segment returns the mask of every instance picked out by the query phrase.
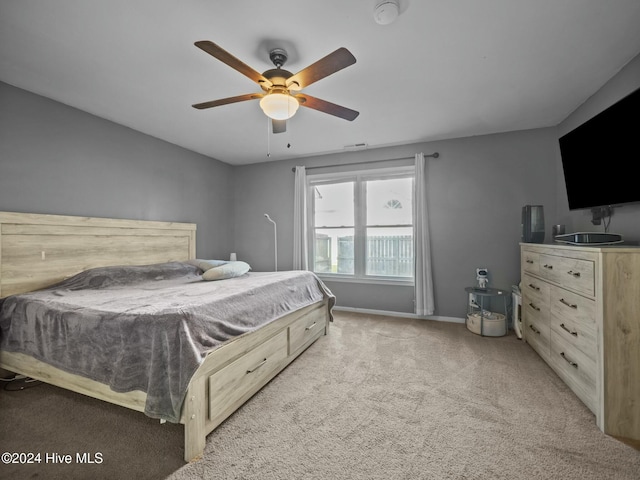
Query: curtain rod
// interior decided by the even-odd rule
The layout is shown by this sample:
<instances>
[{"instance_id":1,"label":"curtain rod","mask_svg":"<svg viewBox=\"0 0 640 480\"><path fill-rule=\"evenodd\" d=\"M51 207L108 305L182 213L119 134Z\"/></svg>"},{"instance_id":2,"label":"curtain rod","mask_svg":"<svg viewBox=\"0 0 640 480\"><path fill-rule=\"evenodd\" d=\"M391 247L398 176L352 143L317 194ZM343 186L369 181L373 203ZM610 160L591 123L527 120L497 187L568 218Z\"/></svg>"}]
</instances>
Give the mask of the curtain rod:
<instances>
[{"instance_id":1,"label":"curtain rod","mask_svg":"<svg viewBox=\"0 0 640 480\"><path fill-rule=\"evenodd\" d=\"M358 162L343 164L326 165L320 166L310 167L306 167L306 170L309 170L323 168L329 168L334 167L356 165L365 164L369 164L394 161L412 159L412 157L401 157L399 158L387 159L368 161ZM424 157L427 158L439 158L439 152L435 152L429 155L425 154ZM295 172L296 168L297 167L293 167L291 172Z\"/></svg>"}]
</instances>

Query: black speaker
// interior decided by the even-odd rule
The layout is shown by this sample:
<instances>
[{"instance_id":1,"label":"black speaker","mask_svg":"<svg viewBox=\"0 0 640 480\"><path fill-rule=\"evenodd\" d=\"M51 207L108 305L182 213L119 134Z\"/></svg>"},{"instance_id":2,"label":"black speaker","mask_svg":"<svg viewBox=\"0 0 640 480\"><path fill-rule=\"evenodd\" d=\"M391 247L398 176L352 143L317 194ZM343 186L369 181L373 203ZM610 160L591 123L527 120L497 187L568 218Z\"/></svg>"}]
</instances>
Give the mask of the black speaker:
<instances>
[{"instance_id":1,"label":"black speaker","mask_svg":"<svg viewBox=\"0 0 640 480\"><path fill-rule=\"evenodd\" d=\"M545 234L544 213L542 205L525 205L522 209L522 242L531 243L543 243L545 238Z\"/></svg>"}]
</instances>

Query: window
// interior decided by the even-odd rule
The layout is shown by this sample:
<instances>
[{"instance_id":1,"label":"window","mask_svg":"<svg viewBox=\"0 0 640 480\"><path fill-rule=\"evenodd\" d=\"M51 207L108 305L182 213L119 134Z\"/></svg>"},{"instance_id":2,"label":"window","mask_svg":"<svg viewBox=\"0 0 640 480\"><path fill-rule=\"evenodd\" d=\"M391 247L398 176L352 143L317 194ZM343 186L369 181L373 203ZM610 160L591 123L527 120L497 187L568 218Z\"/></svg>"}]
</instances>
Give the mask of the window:
<instances>
[{"instance_id":1,"label":"window","mask_svg":"<svg viewBox=\"0 0 640 480\"><path fill-rule=\"evenodd\" d=\"M320 275L335 278L378 281L413 281L414 266L413 223L414 167L403 167L399 169L382 169L364 172L316 175L308 177L309 208L310 234L309 256L311 269Z\"/></svg>"}]
</instances>

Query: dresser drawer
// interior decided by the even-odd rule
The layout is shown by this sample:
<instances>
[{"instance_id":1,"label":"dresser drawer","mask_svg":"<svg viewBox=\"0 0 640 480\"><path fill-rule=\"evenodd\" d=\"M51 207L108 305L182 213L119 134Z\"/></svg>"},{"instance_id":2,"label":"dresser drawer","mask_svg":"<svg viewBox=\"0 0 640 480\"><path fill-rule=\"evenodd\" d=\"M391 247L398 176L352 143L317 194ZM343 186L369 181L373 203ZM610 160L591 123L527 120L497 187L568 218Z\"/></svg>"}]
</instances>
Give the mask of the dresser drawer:
<instances>
[{"instance_id":1,"label":"dresser drawer","mask_svg":"<svg viewBox=\"0 0 640 480\"><path fill-rule=\"evenodd\" d=\"M546 361L548 361L550 350L550 337L549 339L550 332L549 328L535 323L528 319L525 319L525 341Z\"/></svg>"},{"instance_id":2,"label":"dresser drawer","mask_svg":"<svg viewBox=\"0 0 640 480\"><path fill-rule=\"evenodd\" d=\"M549 316L550 312L549 303L549 298L546 299L528 295L529 291L525 291L523 295L522 302L523 316L533 319L535 318L537 322L543 322L548 328L549 324ZM548 293L548 287L547 285L547 295Z\"/></svg>"},{"instance_id":3,"label":"dresser drawer","mask_svg":"<svg viewBox=\"0 0 640 480\"><path fill-rule=\"evenodd\" d=\"M550 311L560 317L568 318L580 323L591 324L595 323L595 302L592 300L557 287L552 287L550 291Z\"/></svg>"},{"instance_id":4,"label":"dresser drawer","mask_svg":"<svg viewBox=\"0 0 640 480\"><path fill-rule=\"evenodd\" d=\"M560 284L577 292L585 294L592 297L595 295L595 273L594 262L589 260L576 259L572 258L563 258L560 265L560 269L558 273L561 278Z\"/></svg>"},{"instance_id":5,"label":"dresser drawer","mask_svg":"<svg viewBox=\"0 0 640 480\"><path fill-rule=\"evenodd\" d=\"M311 318L301 318L289 327L289 349L288 354L292 355L305 348L311 344L315 340L324 333L326 325L325 322Z\"/></svg>"},{"instance_id":6,"label":"dresser drawer","mask_svg":"<svg viewBox=\"0 0 640 480\"><path fill-rule=\"evenodd\" d=\"M557 274L560 270L560 265L562 258L554 255L540 254L539 257L539 275L544 278L551 281L556 283L560 283L560 275Z\"/></svg>"},{"instance_id":7,"label":"dresser drawer","mask_svg":"<svg viewBox=\"0 0 640 480\"><path fill-rule=\"evenodd\" d=\"M539 271L540 276L562 286L593 297L595 292L595 275L594 262L589 260L571 258L552 255L540 254L539 259L540 264Z\"/></svg>"},{"instance_id":8,"label":"dresser drawer","mask_svg":"<svg viewBox=\"0 0 640 480\"><path fill-rule=\"evenodd\" d=\"M596 387L596 362L558 334L552 330L550 346L551 348L551 355L550 364L554 369L577 396L586 404L589 409L595 413L597 404Z\"/></svg>"},{"instance_id":9,"label":"dresser drawer","mask_svg":"<svg viewBox=\"0 0 640 480\"><path fill-rule=\"evenodd\" d=\"M550 349L550 332L548 308L545 307L543 310L538 310L532 307L530 303L528 304L523 304L522 308L525 330L524 335L525 341L529 344L547 361Z\"/></svg>"},{"instance_id":10,"label":"dresser drawer","mask_svg":"<svg viewBox=\"0 0 640 480\"><path fill-rule=\"evenodd\" d=\"M251 351L209 377L209 392L210 414L213 418L214 413L225 418L229 411L233 411L270 380L273 375L287 358L287 328L274 336Z\"/></svg>"},{"instance_id":11,"label":"dresser drawer","mask_svg":"<svg viewBox=\"0 0 640 480\"><path fill-rule=\"evenodd\" d=\"M550 284L524 273L521 287L522 291L522 295L526 302L530 302L537 308L550 305Z\"/></svg>"},{"instance_id":12,"label":"dresser drawer","mask_svg":"<svg viewBox=\"0 0 640 480\"><path fill-rule=\"evenodd\" d=\"M595 324L588 324L576 322L570 319L557 317L551 314L551 334L563 339L564 342L579 350L591 360L595 363L597 359L597 348Z\"/></svg>"},{"instance_id":13,"label":"dresser drawer","mask_svg":"<svg viewBox=\"0 0 640 480\"><path fill-rule=\"evenodd\" d=\"M539 253L533 252L526 250L522 250L522 267L524 271L535 274L539 274Z\"/></svg>"},{"instance_id":14,"label":"dresser drawer","mask_svg":"<svg viewBox=\"0 0 640 480\"><path fill-rule=\"evenodd\" d=\"M552 287L550 294L551 328L555 330L578 348L595 360L596 356L595 302L589 299L562 289L557 287Z\"/></svg>"}]
</instances>

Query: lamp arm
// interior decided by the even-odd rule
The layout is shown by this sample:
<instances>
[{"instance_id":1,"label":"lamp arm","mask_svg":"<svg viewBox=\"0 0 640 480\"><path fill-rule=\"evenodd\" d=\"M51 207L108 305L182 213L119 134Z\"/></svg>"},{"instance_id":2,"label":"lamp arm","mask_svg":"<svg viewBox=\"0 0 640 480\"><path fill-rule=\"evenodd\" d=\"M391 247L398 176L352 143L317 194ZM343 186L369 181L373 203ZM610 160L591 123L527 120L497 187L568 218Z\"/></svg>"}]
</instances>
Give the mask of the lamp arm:
<instances>
[{"instance_id":1,"label":"lamp arm","mask_svg":"<svg viewBox=\"0 0 640 480\"><path fill-rule=\"evenodd\" d=\"M275 222L273 222L274 226L274 255L275 269L276 273L278 270L278 266L277 268L278 263L277 256L277 226Z\"/></svg>"},{"instance_id":2,"label":"lamp arm","mask_svg":"<svg viewBox=\"0 0 640 480\"><path fill-rule=\"evenodd\" d=\"M277 225L275 221L271 219L269 215L265 213L264 215L267 220L273 224L274 228L274 252L275 270L277 273L277 263L278 265L277 256Z\"/></svg>"}]
</instances>

